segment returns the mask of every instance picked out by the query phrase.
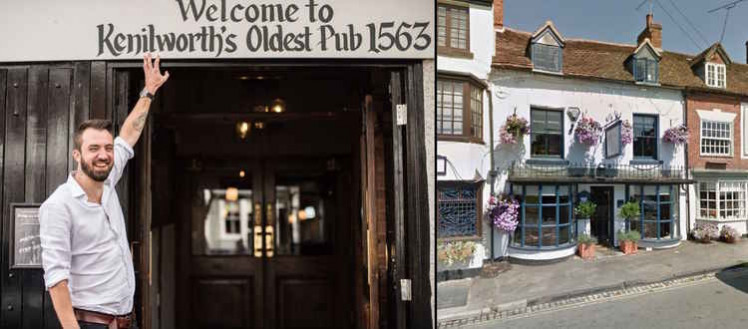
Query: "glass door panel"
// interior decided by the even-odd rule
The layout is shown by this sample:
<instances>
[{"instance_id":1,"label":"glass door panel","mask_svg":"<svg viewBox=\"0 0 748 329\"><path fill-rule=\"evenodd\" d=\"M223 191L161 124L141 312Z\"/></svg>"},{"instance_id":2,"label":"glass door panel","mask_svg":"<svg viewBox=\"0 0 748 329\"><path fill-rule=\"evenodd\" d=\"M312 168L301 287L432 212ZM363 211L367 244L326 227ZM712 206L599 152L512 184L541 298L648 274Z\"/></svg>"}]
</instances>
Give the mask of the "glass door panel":
<instances>
[{"instance_id":1,"label":"glass door panel","mask_svg":"<svg viewBox=\"0 0 748 329\"><path fill-rule=\"evenodd\" d=\"M328 212L328 208L334 207L333 200L335 196L334 185L329 177L324 174L294 175L286 175L278 173L275 180L275 223L274 232L275 252L279 255L323 255L331 253L330 233L332 222L332 211Z\"/></svg>"}]
</instances>

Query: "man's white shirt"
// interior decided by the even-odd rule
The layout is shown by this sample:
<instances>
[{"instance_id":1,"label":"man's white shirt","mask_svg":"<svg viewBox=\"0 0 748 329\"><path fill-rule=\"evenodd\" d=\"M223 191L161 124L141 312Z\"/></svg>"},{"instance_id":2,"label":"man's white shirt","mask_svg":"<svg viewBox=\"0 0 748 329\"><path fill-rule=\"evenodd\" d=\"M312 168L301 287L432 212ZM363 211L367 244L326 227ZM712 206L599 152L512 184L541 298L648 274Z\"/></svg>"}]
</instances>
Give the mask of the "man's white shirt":
<instances>
[{"instance_id":1,"label":"man's white shirt","mask_svg":"<svg viewBox=\"0 0 748 329\"><path fill-rule=\"evenodd\" d=\"M126 227L122 210L115 188L116 184L121 177L127 162L134 154L133 149L122 138L118 137L114 139L114 161L113 168L104 184L101 204L89 202L85 193L71 173L68 177L67 182L59 186L41 206L39 215L40 221L40 233L45 285L48 289L67 278L73 307L103 313L120 315L132 312L135 287L135 279L132 258L127 238Z\"/></svg>"}]
</instances>

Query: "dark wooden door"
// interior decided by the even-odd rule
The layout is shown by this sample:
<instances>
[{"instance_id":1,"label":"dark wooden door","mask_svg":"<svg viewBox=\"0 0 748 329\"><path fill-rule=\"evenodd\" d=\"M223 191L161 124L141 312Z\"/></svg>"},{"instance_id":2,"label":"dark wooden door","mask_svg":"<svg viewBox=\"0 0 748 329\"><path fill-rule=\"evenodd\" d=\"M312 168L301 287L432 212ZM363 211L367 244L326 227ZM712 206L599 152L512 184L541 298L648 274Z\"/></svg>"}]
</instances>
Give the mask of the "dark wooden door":
<instances>
[{"instance_id":1,"label":"dark wooden door","mask_svg":"<svg viewBox=\"0 0 748 329\"><path fill-rule=\"evenodd\" d=\"M591 201L597 205L595 213L591 220L591 230L593 235L597 238L600 243L610 244L612 243L613 199L613 187L591 187Z\"/></svg>"},{"instance_id":2,"label":"dark wooden door","mask_svg":"<svg viewBox=\"0 0 748 329\"><path fill-rule=\"evenodd\" d=\"M234 161L217 165L193 163L191 171L186 171L190 184L188 206L190 228L183 230L182 241L189 241L188 258L178 274L183 282L185 300L182 308L191 319L184 327L208 328L345 328L349 314L347 285L349 269L344 267L339 228L349 226L344 196L340 191L345 183L341 164L334 160L320 161L304 158L280 161Z\"/></svg>"}]
</instances>

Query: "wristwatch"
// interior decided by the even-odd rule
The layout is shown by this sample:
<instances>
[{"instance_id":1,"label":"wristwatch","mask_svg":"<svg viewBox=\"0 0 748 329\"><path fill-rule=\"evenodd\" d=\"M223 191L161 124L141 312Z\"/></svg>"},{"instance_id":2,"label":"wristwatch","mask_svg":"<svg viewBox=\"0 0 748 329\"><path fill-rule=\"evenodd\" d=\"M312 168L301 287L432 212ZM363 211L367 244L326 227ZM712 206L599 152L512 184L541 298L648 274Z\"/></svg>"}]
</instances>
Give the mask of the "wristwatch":
<instances>
[{"instance_id":1,"label":"wristwatch","mask_svg":"<svg viewBox=\"0 0 748 329\"><path fill-rule=\"evenodd\" d=\"M139 97L141 98L146 97L153 101L155 95L151 93L145 88L140 92Z\"/></svg>"}]
</instances>

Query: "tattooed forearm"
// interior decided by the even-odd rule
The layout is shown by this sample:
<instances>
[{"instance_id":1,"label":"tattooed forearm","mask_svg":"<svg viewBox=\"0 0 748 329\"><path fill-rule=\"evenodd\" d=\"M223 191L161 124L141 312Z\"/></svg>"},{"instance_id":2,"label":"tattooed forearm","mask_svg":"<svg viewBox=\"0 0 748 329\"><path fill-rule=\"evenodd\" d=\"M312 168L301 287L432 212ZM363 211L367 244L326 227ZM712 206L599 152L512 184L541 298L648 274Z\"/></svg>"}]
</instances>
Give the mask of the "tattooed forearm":
<instances>
[{"instance_id":1,"label":"tattooed forearm","mask_svg":"<svg viewBox=\"0 0 748 329\"><path fill-rule=\"evenodd\" d=\"M147 98L141 98L137 103L126 119L123 125L119 136L125 140L129 145L134 146L137 142L145 126L148 115L151 101Z\"/></svg>"},{"instance_id":2,"label":"tattooed forearm","mask_svg":"<svg viewBox=\"0 0 748 329\"><path fill-rule=\"evenodd\" d=\"M136 118L133 124L133 128L138 132L142 132L143 129L145 125L146 119L148 114L147 112L143 112Z\"/></svg>"}]
</instances>

